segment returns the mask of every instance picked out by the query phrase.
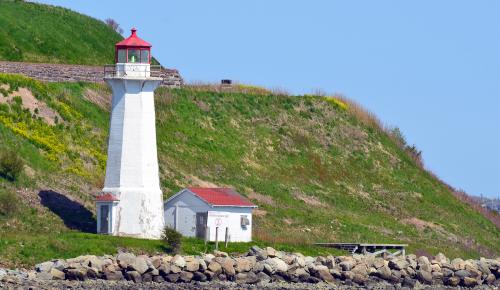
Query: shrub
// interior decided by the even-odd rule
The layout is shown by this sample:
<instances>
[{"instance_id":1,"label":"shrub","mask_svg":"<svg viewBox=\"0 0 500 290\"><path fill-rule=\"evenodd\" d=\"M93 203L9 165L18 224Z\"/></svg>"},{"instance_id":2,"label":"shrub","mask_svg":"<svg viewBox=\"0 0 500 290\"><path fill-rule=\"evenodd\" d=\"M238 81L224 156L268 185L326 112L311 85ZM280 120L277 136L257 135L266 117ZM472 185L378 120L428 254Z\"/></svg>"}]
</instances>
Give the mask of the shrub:
<instances>
[{"instance_id":1,"label":"shrub","mask_svg":"<svg viewBox=\"0 0 500 290\"><path fill-rule=\"evenodd\" d=\"M24 165L23 160L18 156L16 152L10 150L0 153L0 176L1 176L12 181L18 178L22 172Z\"/></svg>"},{"instance_id":2,"label":"shrub","mask_svg":"<svg viewBox=\"0 0 500 290\"><path fill-rule=\"evenodd\" d=\"M0 216L10 216L14 214L18 211L18 201L17 197L13 192L0 189Z\"/></svg>"},{"instance_id":3,"label":"shrub","mask_svg":"<svg viewBox=\"0 0 500 290\"><path fill-rule=\"evenodd\" d=\"M182 243L182 235L174 229L173 229L169 227L165 227L163 234L163 240L166 245L171 249L174 254L178 254L180 252Z\"/></svg>"}]
</instances>

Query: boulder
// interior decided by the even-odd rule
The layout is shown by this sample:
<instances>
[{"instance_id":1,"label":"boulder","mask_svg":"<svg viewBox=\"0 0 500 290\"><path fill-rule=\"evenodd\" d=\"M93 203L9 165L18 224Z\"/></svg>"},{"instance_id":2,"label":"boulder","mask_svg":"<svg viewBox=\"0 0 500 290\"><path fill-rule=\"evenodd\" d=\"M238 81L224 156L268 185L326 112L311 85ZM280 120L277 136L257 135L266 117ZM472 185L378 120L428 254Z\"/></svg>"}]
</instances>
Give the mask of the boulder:
<instances>
[{"instance_id":1,"label":"boulder","mask_svg":"<svg viewBox=\"0 0 500 290\"><path fill-rule=\"evenodd\" d=\"M451 265L453 266L454 270L465 270L465 261L462 259L458 258L451 260Z\"/></svg>"},{"instance_id":2,"label":"boulder","mask_svg":"<svg viewBox=\"0 0 500 290\"><path fill-rule=\"evenodd\" d=\"M486 284L490 285L494 283L496 279L495 276L496 275L491 274L487 275L487 276L484 281L485 281Z\"/></svg>"},{"instance_id":3,"label":"boulder","mask_svg":"<svg viewBox=\"0 0 500 290\"><path fill-rule=\"evenodd\" d=\"M158 269L160 275L162 275L164 277L170 273L171 272L171 268L170 264L162 264Z\"/></svg>"},{"instance_id":4,"label":"boulder","mask_svg":"<svg viewBox=\"0 0 500 290\"><path fill-rule=\"evenodd\" d=\"M368 268L366 264L361 263L361 264L356 265L355 267L351 269L351 272L364 276L367 276L368 274Z\"/></svg>"},{"instance_id":5,"label":"boulder","mask_svg":"<svg viewBox=\"0 0 500 290\"><path fill-rule=\"evenodd\" d=\"M217 257L221 257L226 258L230 256L225 252L216 250L214 251L213 252L214 256Z\"/></svg>"},{"instance_id":6,"label":"boulder","mask_svg":"<svg viewBox=\"0 0 500 290\"><path fill-rule=\"evenodd\" d=\"M403 280L402 285L404 287L411 288L409 289L414 289L416 285L417 281L416 280L409 277L405 277Z\"/></svg>"},{"instance_id":7,"label":"boulder","mask_svg":"<svg viewBox=\"0 0 500 290\"><path fill-rule=\"evenodd\" d=\"M279 272L287 272L288 268L288 266L285 262L280 259L276 257L272 258L265 260L266 265L269 265L272 269L272 273Z\"/></svg>"},{"instance_id":8,"label":"boulder","mask_svg":"<svg viewBox=\"0 0 500 290\"><path fill-rule=\"evenodd\" d=\"M219 274L218 276L217 274L217 279L221 281L225 281L227 280L227 276L224 274Z\"/></svg>"},{"instance_id":9,"label":"boulder","mask_svg":"<svg viewBox=\"0 0 500 290\"><path fill-rule=\"evenodd\" d=\"M339 265L342 269L344 271L349 271L355 266L355 262L352 260L345 260L347 261L340 262Z\"/></svg>"},{"instance_id":10,"label":"boulder","mask_svg":"<svg viewBox=\"0 0 500 290\"><path fill-rule=\"evenodd\" d=\"M174 273L170 273L172 274L168 274L165 278L168 282L175 283L179 280L180 274Z\"/></svg>"},{"instance_id":11,"label":"boulder","mask_svg":"<svg viewBox=\"0 0 500 290\"><path fill-rule=\"evenodd\" d=\"M386 261L384 259L380 258L375 258L373 262L373 264L374 268L378 269L386 265Z\"/></svg>"},{"instance_id":12,"label":"boulder","mask_svg":"<svg viewBox=\"0 0 500 290\"><path fill-rule=\"evenodd\" d=\"M182 270L181 268L175 265L170 265L170 273L172 273L177 274L181 272Z\"/></svg>"},{"instance_id":13,"label":"boulder","mask_svg":"<svg viewBox=\"0 0 500 290\"><path fill-rule=\"evenodd\" d=\"M57 269L58 270L63 271L66 267L67 269L68 264L65 260L59 259L58 259L53 262L53 267Z\"/></svg>"},{"instance_id":14,"label":"boulder","mask_svg":"<svg viewBox=\"0 0 500 290\"><path fill-rule=\"evenodd\" d=\"M131 253L119 253L116 259L118 264L121 268L126 269L130 263L131 264L135 259L135 255Z\"/></svg>"},{"instance_id":15,"label":"boulder","mask_svg":"<svg viewBox=\"0 0 500 290\"><path fill-rule=\"evenodd\" d=\"M52 268L50 271L51 276L52 274L52 279L55 280L65 280L65 273L55 268Z\"/></svg>"},{"instance_id":16,"label":"boulder","mask_svg":"<svg viewBox=\"0 0 500 290\"><path fill-rule=\"evenodd\" d=\"M185 259L186 263L185 267L186 271L193 272L194 272L198 271L200 267L200 263L199 263L198 259L197 259L193 257L186 257Z\"/></svg>"},{"instance_id":17,"label":"boulder","mask_svg":"<svg viewBox=\"0 0 500 290\"><path fill-rule=\"evenodd\" d=\"M420 282L424 284L432 284L433 278L432 279L432 275L430 272L423 270L418 270L417 273L417 277Z\"/></svg>"},{"instance_id":18,"label":"boulder","mask_svg":"<svg viewBox=\"0 0 500 290\"><path fill-rule=\"evenodd\" d=\"M208 281L210 281L214 279L216 276L217 278L217 274L216 274L213 272L209 270L207 270L203 272L206 276Z\"/></svg>"},{"instance_id":19,"label":"boulder","mask_svg":"<svg viewBox=\"0 0 500 290\"><path fill-rule=\"evenodd\" d=\"M69 280L76 280L83 281L87 280L87 269L80 267L81 268L73 269L68 269L66 272L66 279Z\"/></svg>"},{"instance_id":20,"label":"boulder","mask_svg":"<svg viewBox=\"0 0 500 290\"><path fill-rule=\"evenodd\" d=\"M37 279L42 280L52 280L53 277L52 276L50 273L51 272L37 272L36 277Z\"/></svg>"},{"instance_id":21,"label":"boulder","mask_svg":"<svg viewBox=\"0 0 500 290\"><path fill-rule=\"evenodd\" d=\"M191 281L193 279L194 275L192 272L184 271L183 270L180 274L179 278L182 282L186 282L186 283Z\"/></svg>"},{"instance_id":22,"label":"boulder","mask_svg":"<svg viewBox=\"0 0 500 290\"><path fill-rule=\"evenodd\" d=\"M474 287L478 285L478 280L474 278L470 277L467 277L463 278L462 282L463 286L468 287Z\"/></svg>"},{"instance_id":23,"label":"boulder","mask_svg":"<svg viewBox=\"0 0 500 290\"><path fill-rule=\"evenodd\" d=\"M355 274L351 271L343 271L341 274L341 278L344 280L348 280L352 281L354 278Z\"/></svg>"},{"instance_id":24,"label":"boulder","mask_svg":"<svg viewBox=\"0 0 500 290\"><path fill-rule=\"evenodd\" d=\"M460 282L460 277L456 276L452 276L450 277L445 277L443 280L444 284L448 286L457 287Z\"/></svg>"},{"instance_id":25,"label":"boulder","mask_svg":"<svg viewBox=\"0 0 500 290\"><path fill-rule=\"evenodd\" d=\"M316 269L315 273L315 277L316 277L326 282L333 282L334 280L333 276L330 274L329 269L325 266L321 267L319 265Z\"/></svg>"},{"instance_id":26,"label":"boulder","mask_svg":"<svg viewBox=\"0 0 500 290\"><path fill-rule=\"evenodd\" d=\"M135 271L139 273L141 275L145 273L148 269L149 267L147 264L146 260L142 257L137 257L130 261L127 267L128 272L129 271Z\"/></svg>"},{"instance_id":27,"label":"boulder","mask_svg":"<svg viewBox=\"0 0 500 290\"><path fill-rule=\"evenodd\" d=\"M409 264L406 260L397 258L389 261L388 265L390 269L398 270L402 270L407 268L408 266L409 268Z\"/></svg>"},{"instance_id":28,"label":"boulder","mask_svg":"<svg viewBox=\"0 0 500 290\"><path fill-rule=\"evenodd\" d=\"M46 262L38 264L35 266L35 270L38 272L50 272L50 271L54 265L54 263L52 262Z\"/></svg>"},{"instance_id":29,"label":"boulder","mask_svg":"<svg viewBox=\"0 0 500 290\"><path fill-rule=\"evenodd\" d=\"M222 268L223 272L227 275L225 276L235 276L236 273L234 267L234 260L230 258L228 258L216 257L215 260L218 264L219 263Z\"/></svg>"},{"instance_id":30,"label":"boulder","mask_svg":"<svg viewBox=\"0 0 500 290\"><path fill-rule=\"evenodd\" d=\"M299 268L295 270L294 269L293 275L298 278L302 282L306 282L310 275L304 268Z\"/></svg>"},{"instance_id":31,"label":"boulder","mask_svg":"<svg viewBox=\"0 0 500 290\"><path fill-rule=\"evenodd\" d=\"M465 270L460 270L455 272L455 276L460 277L462 279L466 277L470 277L471 275L471 273L469 271Z\"/></svg>"},{"instance_id":32,"label":"boulder","mask_svg":"<svg viewBox=\"0 0 500 290\"><path fill-rule=\"evenodd\" d=\"M392 273L389 267L388 266L384 266L377 269L377 276L383 279L388 281L392 281Z\"/></svg>"},{"instance_id":33,"label":"boulder","mask_svg":"<svg viewBox=\"0 0 500 290\"><path fill-rule=\"evenodd\" d=\"M252 269L253 272L256 273L262 272L264 269L264 263L262 262L256 262Z\"/></svg>"},{"instance_id":34,"label":"boulder","mask_svg":"<svg viewBox=\"0 0 500 290\"><path fill-rule=\"evenodd\" d=\"M221 273L222 272L222 268L220 264L218 262L214 261L211 261L208 266L208 270L216 274L217 275Z\"/></svg>"},{"instance_id":35,"label":"boulder","mask_svg":"<svg viewBox=\"0 0 500 290\"><path fill-rule=\"evenodd\" d=\"M157 283L161 283L165 282L165 279L161 276L154 276L153 279L154 282Z\"/></svg>"},{"instance_id":36,"label":"boulder","mask_svg":"<svg viewBox=\"0 0 500 290\"><path fill-rule=\"evenodd\" d=\"M199 259L199 264L200 264L199 268L201 272L202 270L202 272L206 270L207 270L207 264L204 259Z\"/></svg>"},{"instance_id":37,"label":"boulder","mask_svg":"<svg viewBox=\"0 0 500 290\"><path fill-rule=\"evenodd\" d=\"M152 282L153 280L153 276L149 271L148 273L144 273L142 276L142 282Z\"/></svg>"},{"instance_id":38,"label":"boulder","mask_svg":"<svg viewBox=\"0 0 500 290\"><path fill-rule=\"evenodd\" d=\"M447 263L449 263L450 262L448 258L443 254L441 253L439 253L434 257L433 262L435 262L440 265Z\"/></svg>"},{"instance_id":39,"label":"boulder","mask_svg":"<svg viewBox=\"0 0 500 290\"><path fill-rule=\"evenodd\" d=\"M125 276L127 280L132 281L135 283L139 283L142 282L142 277L140 273L136 271L127 271Z\"/></svg>"},{"instance_id":40,"label":"boulder","mask_svg":"<svg viewBox=\"0 0 500 290\"><path fill-rule=\"evenodd\" d=\"M277 256L277 252L274 248L270 247L266 247L265 250L265 251L267 255L267 257L272 258Z\"/></svg>"},{"instance_id":41,"label":"boulder","mask_svg":"<svg viewBox=\"0 0 500 290\"><path fill-rule=\"evenodd\" d=\"M124 277L121 271L104 271L104 277L106 280L115 281L120 281L124 279Z\"/></svg>"},{"instance_id":42,"label":"boulder","mask_svg":"<svg viewBox=\"0 0 500 290\"><path fill-rule=\"evenodd\" d=\"M357 274L359 273L355 273L353 279L352 277L352 281L360 285L364 285L368 280L368 276Z\"/></svg>"},{"instance_id":43,"label":"boulder","mask_svg":"<svg viewBox=\"0 0 500 290\"><path fill-rule=\"evenodd\" d=\"M419 269L426 272L432 272L431 264L427 257L425 256L421 256L417 258L418 269Z\"/></svg>"},{"instance_id":44,"label":"boulder","mask_svg":"<svg viewBox=\"0 0 500 290\"><path fill-rule=\"evenodd\" d=\"M215 257L214 255L209 253L210 254L204 254L202 257L202 258L207 264L211 262Z\"/></svg>"},{"instance_id":45,"label":"boulder","mask_svg":"<svg viewBox=\"0 0 500 290\"><path fill-rule=\"evenodd\" d=\"M236 276L236 281L237 283L246 284L255 284L261 281L260 280L258 276L258 275L252 272L247 272L249 273L238 273Z\"/></svg>"},{"instance_id":46,"label":"boulder","mask_svg":"<svg viewBox=\"0 0 500 290\"><path fill-rule=\"evenodd\" d=\"M197 271L193 273L193 278L192 278L194 281L205 282L209 279L207 277L204 273Z\"/></svg>"},{"instance_id":47,"label":"boulder","mask_svg":"<svg viewBox=\"0 0 500 290\"><path fill-rule=\"evenodd\" d=\"M252 270L252 269L255 265L256 261L256 257L254 256L249 256L251 257L236 258L235 261L235 270L237 273L244 272L248 272Z\"/></svg>"},{"instance_id":48,"label":"boulder","mask_svg":"<svg viewBox=\"0 0 500 290\"><path fill-rule=\"evenodd\" d=\"M183 268L185 267L186 263L185 259L180 255L176 255L172 258L171 263L174 265L182 269Z\"/></svg>"}]
</instances>

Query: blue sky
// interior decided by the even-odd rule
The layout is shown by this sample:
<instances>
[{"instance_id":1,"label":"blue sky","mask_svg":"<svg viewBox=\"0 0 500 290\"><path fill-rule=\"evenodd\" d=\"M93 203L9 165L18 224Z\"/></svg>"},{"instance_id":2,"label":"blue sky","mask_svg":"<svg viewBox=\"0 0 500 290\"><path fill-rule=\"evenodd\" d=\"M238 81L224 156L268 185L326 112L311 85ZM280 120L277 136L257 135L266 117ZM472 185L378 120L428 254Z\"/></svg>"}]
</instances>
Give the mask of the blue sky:
<instances>
[{"instance_id":1,"label":"blue sky","mask_svg":"<svg viewBox=\"0 0 500 290\"><path fill-rule=\"evenodd\" d=\"M187 81L217 81L227 78L250 84L283 88L293 93L310 93L317 89L333 93L340 93L358 102L379 116L384 123L400 127L410 143L414 143L423 151L426 167L456 188L461 188L472 194L500 198L500 1L492 0L464 1L460 0L378 1L344 0L315 0L311 1L275 0L232 1L226 0L199 1L192 0L144 1L112 0L46 0L41 2L67 7L99 19L112 18L119 22L127 34L132 25L137 27L140 36L153 44L153 53L165 66L177 68Z\"/></svg>"}]
</instances>

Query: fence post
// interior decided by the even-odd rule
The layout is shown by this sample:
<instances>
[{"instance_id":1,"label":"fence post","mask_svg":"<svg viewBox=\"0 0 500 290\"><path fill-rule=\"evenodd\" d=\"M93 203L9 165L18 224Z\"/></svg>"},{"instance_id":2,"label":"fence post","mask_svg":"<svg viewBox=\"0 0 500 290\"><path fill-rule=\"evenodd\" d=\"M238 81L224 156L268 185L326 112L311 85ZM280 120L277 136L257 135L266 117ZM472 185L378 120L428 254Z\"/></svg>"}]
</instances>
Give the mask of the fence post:
<instances>
[{"instance_id":1,"label":"fence post","mask_svg":"<svg viewBox=\"0 0 500 290\"><path fill-rule=\"evenodd\" d=\"M229 240L229 234L228 227L226 227L225 230L225 248L227 248Z\"/></svg>"},{"instance_id":2,"label":"fence post","mask_svg":"<svg viewBox=\"0 0 500 290\"><path fill-rule=\"evenodd\" d=\"M216 227L215 240L216 245L215 246L217 251L218 249L218 231L219 227Z\"/></svg>"}]
</instances>

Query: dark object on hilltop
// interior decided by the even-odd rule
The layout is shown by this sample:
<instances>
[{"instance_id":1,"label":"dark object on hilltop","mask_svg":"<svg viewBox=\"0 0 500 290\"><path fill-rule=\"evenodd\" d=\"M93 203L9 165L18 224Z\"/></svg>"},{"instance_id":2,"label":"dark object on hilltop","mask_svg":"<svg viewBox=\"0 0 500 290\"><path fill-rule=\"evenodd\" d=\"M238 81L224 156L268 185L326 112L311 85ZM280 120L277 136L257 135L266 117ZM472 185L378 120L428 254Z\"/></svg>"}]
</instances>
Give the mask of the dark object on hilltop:
<instances>
[{"instance_id":1,"label":"dark object on hilltop","mask_svg":"<svg viewBox=\"0 0 500 290\"><path fill-rule=\"evenodd\" d=\"M11 181L15 180L19 177L23 170L24 164L23 160L20 158L16 152L10 150L6 151L0 153L0 176Z\"/></svg>"},{"instance_id":2,"label":"dark object on hilltop","mask_svg":"<svg viewBox=\"0 0 500 290\"><path fill-rule=\"evenodd\" d=\"M232 85L232 80L228 79L222 79L221 82L222 85Z\"/></svg>"},{"instance_id":3,"label":"dark object on hilltop","mask_svg":"<svg viewBox=\"0 0 500 290\"><path fill-rule=\"evenodd\" d=\"M173 229L169 227L165 227L163 235L163 240L165 243L171 250L174 254L176 254L180 252L182 243L182 235L174 229Z\"/></svg>"}]
</instances>

